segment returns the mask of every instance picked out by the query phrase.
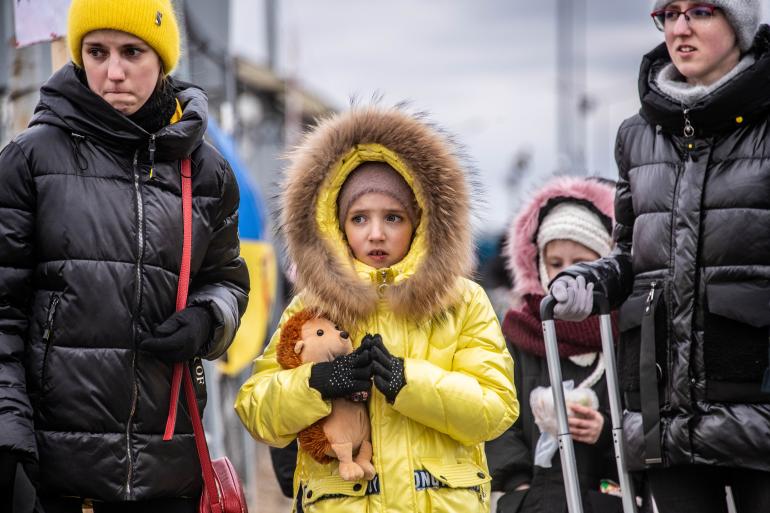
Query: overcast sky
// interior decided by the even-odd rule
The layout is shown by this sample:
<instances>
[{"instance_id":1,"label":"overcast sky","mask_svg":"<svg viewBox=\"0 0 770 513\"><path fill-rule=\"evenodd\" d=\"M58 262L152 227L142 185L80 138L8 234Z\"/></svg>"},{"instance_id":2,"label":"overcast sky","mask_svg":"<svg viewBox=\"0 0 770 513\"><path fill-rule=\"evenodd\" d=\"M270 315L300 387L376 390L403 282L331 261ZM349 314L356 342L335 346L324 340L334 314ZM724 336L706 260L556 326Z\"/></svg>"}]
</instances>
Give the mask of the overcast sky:
<instances>
[{"instance_id":1,"label":"overcast sky","mask_svg":"<svg viewBox=\"0 0 770 513\"><path fill-rule=\"evenodd\" d=\"M499 230L507 223L521 198L558 167L557 128L556 87L556 0L396 0L378 1L352 0L279 0L279 67L283 73L293 72L301 84L339 108L345 108L351 95L366 98L379 91L389 104L408 98L416 108L429 111L433 119L457 135L480 170L487 192L486 230ZM586 22L587 91L594 103L583 135L589 173L609 177L617 175L611 151L619 122L638 110L637 73L641 56L663 40L649 18L649 0L569 0L582 7ZM262 0L233 0L233 51L260 61L265 60ZM507 193L505 180L516 154L524 151L532 154L530 169L516 198Z\"/></svg>"}]
</instances>

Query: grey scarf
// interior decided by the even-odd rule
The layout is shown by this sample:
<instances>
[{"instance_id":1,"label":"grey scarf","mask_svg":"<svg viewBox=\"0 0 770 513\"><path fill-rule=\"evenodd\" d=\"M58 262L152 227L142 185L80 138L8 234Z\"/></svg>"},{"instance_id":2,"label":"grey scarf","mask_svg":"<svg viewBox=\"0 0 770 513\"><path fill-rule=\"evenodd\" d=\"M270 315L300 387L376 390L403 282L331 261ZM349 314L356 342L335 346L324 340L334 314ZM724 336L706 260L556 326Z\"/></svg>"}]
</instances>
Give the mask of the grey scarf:
<instances>
[{"instance_id":1,"label":"grey scarf","mask_svg":"<svg viewBox=\"0 0 770 513\"><path fill-rule=\"evenodd\" d=\"M735 67L718 80L708 86L700 84L693 85L688 83L683 75L681 75L673 63L669 63L661 68L654 79L654 85L656 85L660 92L679 103L688 106L692 106L698 101L720 88L753 64L755 60L754 56L750 54L746 54Z\"/></svg>"}]
</instances>

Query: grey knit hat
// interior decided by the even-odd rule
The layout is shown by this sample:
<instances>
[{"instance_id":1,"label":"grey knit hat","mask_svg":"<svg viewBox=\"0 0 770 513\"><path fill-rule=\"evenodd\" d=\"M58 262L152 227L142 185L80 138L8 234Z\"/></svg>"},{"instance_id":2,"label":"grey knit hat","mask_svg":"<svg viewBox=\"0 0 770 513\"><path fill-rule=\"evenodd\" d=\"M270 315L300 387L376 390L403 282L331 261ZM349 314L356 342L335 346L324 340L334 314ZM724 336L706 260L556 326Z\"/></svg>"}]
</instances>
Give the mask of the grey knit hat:
<instances>
[{"instance_id":1,"label":"grey knit hat","mask_svg":"<svg viewBox=\"0 0 770 513\"><path fill-rule=\"evenodd\" d=\"M413 191L402 176L398 172L385 162L364 162L352 171L343 184L338 195L337 203L340 226L344 227L345 220L349 209L356 200L367 193L380 193L385 194L393 198L403 206L413 226L416 227L419 219L419 211Z\"/></svg>"},{"instance_id":2,"label":"grey knit hat","mask_svg":"<svg viewBox=\"0 0 770 513\"><path fill-rule=\"evenodd\" d=\"M544 289L548 290L549 279L545 262L545 248L548 243L555 240L569 240L580 244L596 253L601 257L606 256L612 250L612 236L597 214L580 204L574 202L566 201L556 205L545 215L538 228L536 240L539 256L539 273Z\"/></svg>"},{"instance_id":3,"label":"grey knit hat","mask_svg":"<svg viewBox=\"0 0 770 513\"><path fill-rule=\"evenodd\" d=\"M746 51L752 46L754 38L758 30L761 11L761 4L760 0L709 0L707 3L719 8L725 13L726 17L736 34L739 46L742 52ZM662 9L674 0L654 0L653 5L653 10Z\"/></svg>"}]
</instances>

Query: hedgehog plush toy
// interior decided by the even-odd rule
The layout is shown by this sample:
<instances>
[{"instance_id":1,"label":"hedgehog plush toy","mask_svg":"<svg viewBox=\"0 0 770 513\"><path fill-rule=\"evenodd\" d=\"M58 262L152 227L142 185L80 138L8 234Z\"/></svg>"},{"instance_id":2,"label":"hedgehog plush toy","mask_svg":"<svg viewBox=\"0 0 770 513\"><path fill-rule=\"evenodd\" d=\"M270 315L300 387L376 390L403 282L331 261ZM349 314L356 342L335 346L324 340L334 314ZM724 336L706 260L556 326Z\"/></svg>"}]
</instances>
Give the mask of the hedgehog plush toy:
<instances>
[{"instance_id":1,"label":"hedgehog plush toy","mask_svg":"<svg viewBox=\"0 0 770 513\"><path fill-rule=\"evenodd\" d=\"M370 425L368 413L365 403L346 398L332 399L332 413L300 432L298 436L300 448L308 453L319 463L329 463L335 458L339 460L339 474L344 479L350 481L364 478L368 480L374 478L375 470L371 461L373 452L370 436ZM330 361L339 356L351 353L353 349L348 333L337 328L333 322L308 310L302 310L288 319L282 327L280 339L277 349L277 361L286 370L309 362L316 363Z\"/></svg>"}]
</instances>

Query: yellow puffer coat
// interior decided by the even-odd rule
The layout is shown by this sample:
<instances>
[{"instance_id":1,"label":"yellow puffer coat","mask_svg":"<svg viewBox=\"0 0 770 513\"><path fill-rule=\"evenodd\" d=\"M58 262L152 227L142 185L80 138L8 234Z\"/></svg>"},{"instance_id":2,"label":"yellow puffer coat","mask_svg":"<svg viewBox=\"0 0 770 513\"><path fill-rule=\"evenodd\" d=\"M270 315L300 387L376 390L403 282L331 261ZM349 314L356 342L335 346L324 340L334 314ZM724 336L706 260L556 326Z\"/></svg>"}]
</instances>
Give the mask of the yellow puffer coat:
<instances>
[{"instance_id":1,"label":"yellow puffer coat","mask_svg":"<svg viewBox=\"0 0 770 513\"><path fill-rule=\"evenodd\" d=\"M294 484L296 512L489 512L489 477L482 443L501 435L518 417L518 404L513 384L513 366L492 307L482 288L464 277L472 263L468 213L470 199L463 171L443 138L425 123L395 109L362 108L327 120L307 138L293 158L283 198L283 228L302 292L290 304L264 354L255 361L254 374L243 386L236 401L236 410L253 437L275 446L286 446L297 433L330 413L332 404L309 386L310 363L287 371L278 366L275 351L283 321L304 307L318 308L347 329L356 347L365 333L379 333L390 353L404 359L406 384L392 405L373 387L368 406L377 475L372 481L346 482L339 477L337 461L322 465L300 450ZM347 175L363 161L385 161L401 173L413 189L422 213L408 256L388 269L374 269L352 259L337 223L336 194Z\"/></svg>"}]
</instances>

